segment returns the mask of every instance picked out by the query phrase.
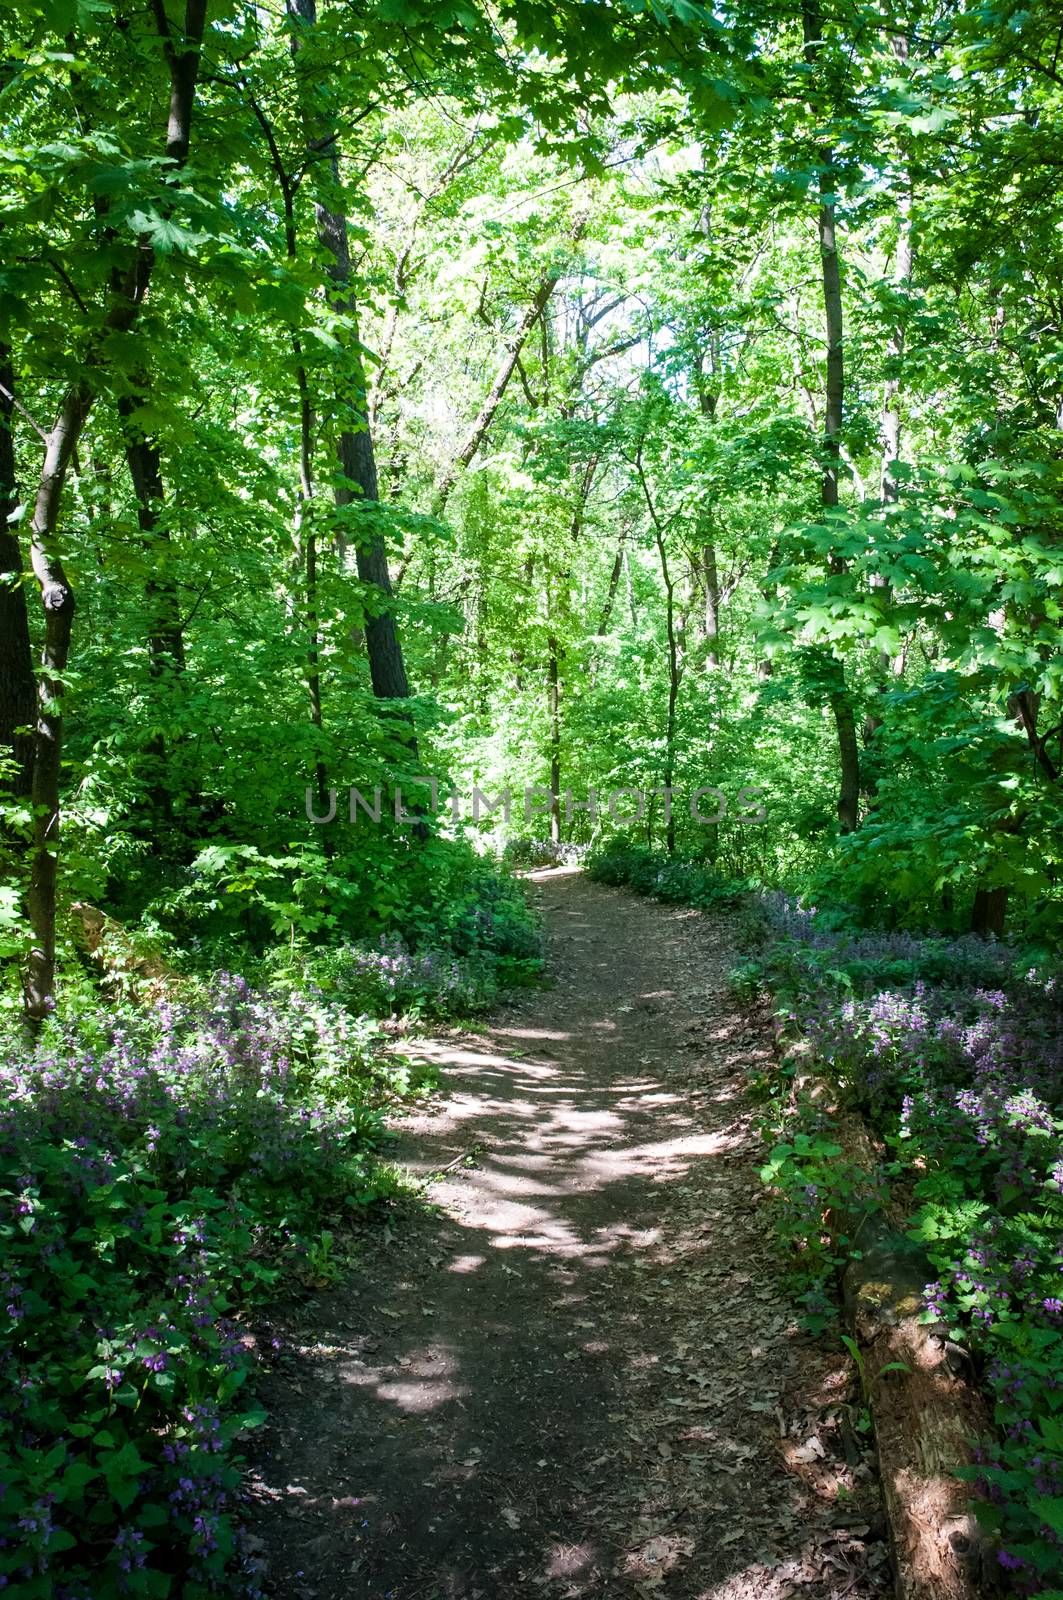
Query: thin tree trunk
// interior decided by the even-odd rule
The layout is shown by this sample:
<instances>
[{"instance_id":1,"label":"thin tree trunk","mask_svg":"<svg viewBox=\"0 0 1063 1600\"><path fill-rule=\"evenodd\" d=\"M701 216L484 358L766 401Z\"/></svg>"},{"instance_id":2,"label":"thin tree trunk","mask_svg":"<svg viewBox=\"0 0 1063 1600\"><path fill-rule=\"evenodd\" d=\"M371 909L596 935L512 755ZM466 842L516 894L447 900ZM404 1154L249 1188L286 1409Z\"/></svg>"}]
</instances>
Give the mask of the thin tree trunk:
<instances>
[{"instance_id":1,"label":"thin tree trunk","mask_svg":"<svg viewBox=\"0 0 1063 1600\"><path fill-rule=\"evenodd\" d=\"M706 537L700 551L700 575L704 592L703 635L706 645L706 669L715 672L719 666L719 647L721 608L721 596L716 545L710 537ZM708 349L700 351L696 365L695 376L700 414L710 423L715 420L719 397L718 391L708 379L716 380L719 364L717 336L713 335L709 340ZM700 219L700 231L708 238L711 233L711 219L707 208ZM704 518L707 532L711 527L712 516L710 507ZM710 374L706 376L705 365L706 354L710 363Z\"/></svg>"},{"instance_id":2,"label":"thin tree trunk","mask_svg":"<svg viewBox=\"0 0 1063 1600\"><path fill-rule=\"evenodd\" d=\"M33 749L32 727L35 720L35 690L22 560L18 540L9 523L18 503L16 466L13 435L14 377L10 349L0 345L0 760L14 760L14 769L8 779L0 778L0 789L21 800L29 796L32 783Z\"/></svg>"},{"instance_id":3,"label":"thin tree trunk","mask_svg":"<svg viewBox=\"0 0 1063 1600\"><path fill-rule=\"evenodd\" d=\"M759 683L768 682L774 677L774 665L770 657L762 657L757 663L756 678ZM778 566L780 554L779 546L776 541L769 552L768 565L768 575ZM758 583L758 588L762 598L766 604L770 605L773 598L769 588L766 573L764 581Z\"/></svg>"},{"instance_id":4,"label":"thin tree trunk","mask_svg":"<svg viewBox=\"0 0 1063 1600\"><path fill-rule=\"evenodd\" d=\"M843 319L839 257L833 199L834 167L833 151L825 147L819 151L819 180L820 202L817 219L827 348L821 503L827 512L838 506L843 419L844 388ZM837 814L842 833L854 832L859 824L860 756L854 716L842 661L831 655L829 701L836 726L840 769ZM815 67L822 42L822 25L818 0L803 0L802 11L805 61ZM830 571L841 574L845 569L843 560L831 556Z\"/></svg>"},{"instance_id":5,"label":"thin tree trunk","mask_svg":"<svg viewBox=\"0 0 1063 1600\"><path fill-rule=\"evenodd\" d=\"M492 143L492 135L488 133L481 147L477 149L482 137L480 129L476 128L470 137L457 148L432 186L421 194L419 202L411 218L404 242L397 254L392 279L392 297L388 305L376 355L376 363L368 394L367 412L370 429L375 432L380 408L385 396L385 379L388 373L398 326L401 304L410 280L412 258L420 227L431 202L443 195L456 177L480 160Z\"/></svg>"},{"instance_id":6,"label":"thin tree trunk","mask_svg":"<svg viewBox=\"0 0 1063 1600\"><path fill-rule=\"evenodd\" d=\"M373 443L367 420L366 378L358 344L358 309L353 289L346 216L320 198L314 203L319 239L326 252L333 304L348 318L352 333L339 368L338 414L347 420L337 437L338 480L335 491L335 505L341 510L352 505L376 505L379 501L379 488ZM383 533L374 521L369 532L354 539L356 567L360 580L371 592L371 603L364 627L373 693L380 700L409 700L409 685L397 626ZM320 159L323 150L332 194L341 195L338 147L334 129L316 112L309 97L304 103L304 118L309 152ZM314 27L317 17L317 0L289 0L289 13L305 26ZM411 723L404 741L416 761L417 746ZM292 51L298 61L301 40L293 34ZM342 531L338 540L341 556L346 550L346 537Z\"/></svg>"},{"instance_id":7,"label":"thin tree trunk","mask_svg":"<svg viewBox=\"0 0 1063 1600\"><path fill-rule=\"evenodd\" d=\"M598 636L604 636L610 623L623 569L627 530L623 529L619 536L613 565L608 583L606 596L596 631Z\"/></svg>"},{"instance_id":8,"label":"thin tree trunk","mask_svg":"<svg viewBox=\"0 0 1063 1600\"><path fill-rule=\"evenodd\" d=\"M899 487L893 470L900 457L902 421L900 407L901 381L899 367L904 355L906 339L906 318L902 309L891 329L887 347L887 355L894 370L884 384L881 426L882 454L880 476L880 493L883 501L894 502L898 499ZM914 268L914 256L911 226L911 185L908 179L909 186L898 202L899 222L896 259L895 284L902 293L910 287Z\"/></svg>"},{"instance_id":9,"label":"thin tree trunk","mask_svg":"<svg viewBox=\"0 0 1063 1600\"><path fill-rule=\"evenodd\" d=\"M720 663L719 649L721 598L716 547L711 541L701 547L701 575L704 592L703 633L707 645L706 666L710 671L718 670Z\"/></svg>"},{"instance_id":10,"label":"thin tree trunk","mask_svg":"<svg viewBox=\"0 0 1063 1600\"><path fill-rule=\"evenodd\" d=\"M489 429L506 391L526 341L543 313L560 279L560 272L551 272L543 277L502 353L488 394L462 445L437 486L432 508L434 515L441 515L457 480L459 472L471 463ZM570 240L574 244L580 240L587 226L588 213L582 213L576 218L570 233Z\"/></svg>"},{"instance_id":11,"label":"thin tree trunk","mask_svg":"<svg viewBox=\"0 0 1063 1600\"><path fill-rule=\"evenodd\" d=\"M675 741L680 680L679 645L675 621L675 588L669 566L664 536L667 525L663 525L657 512L642 463L640 443L634 464L653 527L666 597L666 636L668 652L668 698L667 702L664 777L666 816L666 849L672 855L675 849L675 824L670 792L673 786L675 767Z\"/></svg>"},{"instance_id":12,"label":"thin tree trunk","mask_svg":"<svg viewBox=\"0 0 1063 1600\"><path fill-rule=\"evenodd\" d=\"M94 398L87 384L79 383L70 387L48 440L31 525L31 564L39 586L45 618L45 634L36 689L36 720L31 797L33 813L32 856L26 907L31 930L31 945L25 977L25 1011L31 1026L39 1026L54 1007L53 995L56 940L56 894L59 833L59 799L63 722L61 709L62 681L68 660L75 600L61 562L55 537L63 488L72 456Z\"/></svg>"},{"instance_id":13,"label":"thin tree trunk","mask_svg":"<svg viewBox=\"0 0 1063 1600\"><path fill-rule=\"evenodd\" d=\"M678 646L675 624L674 584L671 578L662 532L655 524L656 540L666 595L666 633L668 649L668 690L664 777L667 813L666 830L666 849L669 854L674 854L676 841L674 813L670 794L674 780L676 723L679 686L679 669Z\"/></svg>"},{"instance_id":14,"label":"thin tree trunk","mask_svg":"<svg viewBox=\"0 0 1063 1600\"><path fill-rule=\"evenodd\" d=\"M884 383L881 424L880 497L884 503L895 503L899 497L899 486L894 469L900 457L902 434L900 364L904 354L906 338L906 315L902 309L891 329L886 353L894 369ZM911 179L909 174L906 190L898 202L898 233L895 278L896 287L903 293L909 288L913 276L914 258L911 228ZM877 669L879 695L887 693L889 673L894 664L888 651L878 652ZM864 728L865 743L871 744L881 726L883 720L873 712L866 717ZM890 603L889 582L883 575L871 574L870 586L882 592L886 606ZM902 61L907 58L907 41L902 38L894 41L894 51ZM868 783L869 792L877 788L877 784Z\"/></svg>"},{"instance_id":15,"label":"thin tree trunk","mask_svg":"<svg viewBox=\"0 0 1063 1600\"><path fill-rule=\"evenodd\" d=\"M25 1015L32 1029L38 1027L54 1006L56 892L59 833L59 800L63 723L61 711L62 680L68 660L75 599L63 567L56 535L66 477L96 393L82 377L66 389L55 424L47 436L30 529L30 562L40 590L45 619L45 633L36 696L37 709L31 797L34 815L32 852L27 908L31 931L31 946L24 981ZM156 20L170 72L171 85L166 138L166 155L176 168L187 159L196 85L208 0L186 0L183 34L175 40L161 5L156 8ZM103 322L102 336L127 333L135 322L147 293L155 256L146 242L140 241Z\"/></svg>"},{"instance_id":16,"label":"thin tree trunk","mask_svg":"<svg viewBox=\"0 0 1063 1600\"><path fill-rule=\"evenodd\" d=\"M317 535L312 516L308 515L314 492L312 454L313 417L305 368L300 364L297 369L300 422L300 487L295 536L297 546L302 545L307 638L307 683L311 724L320 734L323 730L323 718L320 661L321 646ZM314 766L314 776L318 799L318 815L327 814L327 771L322 755L318 754ZM327 832L323 836L326 855L333 854L332 835ZM298 363L302 354L300 341L295 337L292 342Z\"/></svg>"},{"instance_id":17,"label":"thin tree trunk","mask_svg":"<svg viewBox=\"0 0 1063 1600\"><path fill-rule=\"evenodd\" d=\"M118 410L126 431L125 453L137 503L138 526L144 536L146 549L162 555L164 568L167 564L170 542L169 531L159 525L159 511L165 500L160 451L157 442L136 429L133 420L145 397L139 394L119 400ZM149 668L156 677L167 671L183 672L187 663L176 588L169 573L148 579L145 591L149 609L148 624Z\"/></svg>"},{"instance_id":18,"label":"thin tree trunk","mask_svg":"<svg viewBox=\"0 0 1063 1600\"><path fill-rule=\"evenodd\" d=\"M313 457L313 409L300 335L293 333L290 340L294 358L299 421L299 478L293 532L296 560L303 580L306 615L307 686L311 724L320 734L323 730L322 680L320 667L321 647L317 531L310 511L315 492ZM294 205L296 187L281 155L271 123L250 91L248 99L265 137L281 193L284 212L286 259L293 264L299 255ZM326 765L320 752L314 762L313 776L317 794L318 816L328 813L328 782ZM325 855L335 853L330 831L323 835Z\"/></svg>"},{"instance_id":19,"label":"thin tree trunk","mask_svg":"<svg viewBox=\"0 0 1063 1600\"><path fill-rule=\"evenodd\" d=\"M145 592L149 674L167 692L185 670L186 661L177 590L167 567L170 550L169 531L159 525L159 512L165 499L159 445L135 426L135 417L146 396L138 383L138 393L120 398L117 409L126 435L125 454L137 504L138 524L155 573L145 584ZM169 824L173 819L172 788L167 740L161 731L151 737L146 751L149 758L148 789L149 801L156 823Z\"/></svg>"},{"instance_id":20,"label":"thin tree trunk","mask_svg":"<svg viewBox=\"0 0 1063 1600\"><path fill-rule=\"evenodd\" d=\"M560 672L559 667L560 647L557 639L552 633L548 639L547 705L549 722L550 786L550 816L551 838L555 844L560 843L561 835L560 794Z\"/></svg>"}]
</instances>

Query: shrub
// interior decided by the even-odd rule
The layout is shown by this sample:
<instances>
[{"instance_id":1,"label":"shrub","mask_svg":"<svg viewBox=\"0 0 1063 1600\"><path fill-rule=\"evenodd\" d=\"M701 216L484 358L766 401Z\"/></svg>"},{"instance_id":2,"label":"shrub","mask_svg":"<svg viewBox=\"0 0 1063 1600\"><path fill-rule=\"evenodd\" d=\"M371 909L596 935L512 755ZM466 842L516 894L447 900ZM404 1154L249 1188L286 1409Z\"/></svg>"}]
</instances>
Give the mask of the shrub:
<instances>
[{"instance_id":1,"label":"shrub","mask_svg":"<svg viewBox=\"0 0 1063 1600\"><path fill-rule=\"evenodd\" d=\"M593 879L606 884L630 887L636 892L673 904L684 904L702 907L737 904L748 886L739 880L725 878L703 863L671 856L622 840L613 840L589 857L587 869Z\"/></svg>"}]
</instances>

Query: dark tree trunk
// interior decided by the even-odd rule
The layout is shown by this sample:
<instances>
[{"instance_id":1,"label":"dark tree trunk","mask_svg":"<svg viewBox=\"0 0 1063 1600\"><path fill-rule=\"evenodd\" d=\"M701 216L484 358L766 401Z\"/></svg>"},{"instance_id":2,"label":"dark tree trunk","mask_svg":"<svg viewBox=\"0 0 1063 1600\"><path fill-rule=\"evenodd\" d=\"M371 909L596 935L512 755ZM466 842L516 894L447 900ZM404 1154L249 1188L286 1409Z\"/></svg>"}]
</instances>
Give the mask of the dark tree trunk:
<instances>
[{"instance_id":1,"label":"dark tree trunk","mask_svg":"<svg viewBox=\"0 0 1063 1600\"><path fill-rule=\"evenodd\" d=\"M835 723L839 750L841 774L837 804L837 816L842 832L855 832L859 825L860 757L854 710L845 684L844 673L841 664L837 663L839 684L830 697L831 708Z\"/></svg>"},{"instance_id":2,"label":"dark tree trunk","mask_svg":"<svg viewBox=\"0 0 1063 1600\"><path fill-rule=\"evenodd\" d=\"M22 560L18 540L9 523L18 502L13 431L14 377L9 349L0 345L0 760L14 760L14 771L6 781L0 778L0 787L18 799L28 798L32 786L33 738L36 698Z\"/></svg>"},{"instance_id":3,"label":"dark tree trunk","mask_svg":"<svg viewBox=\"0 0 1063 1600\"><path fill-rule=\"evenodd\" d=\"M338 480L334 499L339 509L355 504L373 505L379 502L379 487L373 443L368 423L366 378L358 346L356 301L353 293L348 232L345 215L320 198L314 203L319 237L326 252L334 305L350 320L351 338L337 369L340 373L337 412L342 421L337 438ZM383 533L374 525L371 531L354 539L357 575L371 592L364 631L373 693L380 700L408 700L409 687L393 603L394 599ZM312 156L325 160L331 194L341 195L338 149L334 131L314 109L310 96L303 102L307 141ZM289 0L289 13L303 25L313 27L317 17L317 0ZM416 760L417 747L411 726L404 740ZM293 35L292 47L297 61L301 42ZM346 540L342 533L339 542L342 555Z\"/></svg>"},{"instance_id":4,"label":"dark tree trunk","mask_svg":"<svg viewBox=\"0 0 1063 1600\"><path fill-rule=\"evenodd\" d=\"M834 154L828 147L819 151L819 183L818 234L827 347L821 502L826 512L838 507L844 396L843 309L833 194ZM853 707L846 683L844 662L832 658L830 704L837 731L840 774L837 808L839 826L845 834L856 830L859 824L860 758ZM817 63L822 42L822 22L818 0L803 0L802 13L805 61L813 68ZM845 571L845 562L832 555L829 570L837 574Z\"/></svg>"},{"instance_id":5,"label":"dark tree trunk","mask_svg":"<svg viewBox=\"0 0 1063 1600\"><path fill-rule=\"evenodd\" d=\"M31 1028L37 1028L53 1008L56 936L56 896L59 830L59 801L63 723L61 711L62 680L68 660L75 600L62 565L57 530L66 475L95 397L94 389L81 378L66 389L55 424L47 436L30 527L31 565L40 590L45 619L45 634L36 692L36 721L31 797L34 815L30 878L26 904L31 933L31 946L24 979L25 1015ZM186 0L183 31L175 40L161 5L156 15L171 82L165 154L178 167L187 157L195 92L208 0ZM136 321L148 289L155 259L152 250L140 242L114 290L113 300L103 320L103 335L129 333Z\"/></svg>"},{"instance_id":6,"label":"dark tree trunk","mask_svg":"<svg viewBox=\"0 0 1063 1600\"><path fill-rule=\"evenodd\" d=\"M143 393L121 398L118 407L126 432L125 453L137 503L138 526L144 536L146 549L153 557L152 566L162 565L147 582L145 592L148 605L148 643L150 667L153 675L184 671L186 664L185 648L176 587L168 571L170 538L168 530L160 525L159 514L165 499L160 450L157 442L140 431L135 422L136 413L147 398Z\"/></svg>"},{"instance_id":7,"label":"dark tree trunk","mask_svg":"<svg viewBox=\"0 0 1063 1600\"><path fill-rule=\"evenodd\" d=\"M63 721L61 707L64 674L68 660L75 600L58 555L56 533L62 492L68 468L94 398L86 383L69 388L55 426L49 434L31 526L31 558L44 609L45 635L36 690L36 719L31 797L33 812L32 850L27 909L31 932L31 946L25 976L25 1010L30 1026L39 1026L53 1008L56 937L56 893L59 835L59 804Z\"/></svg>"},{"instance_id":8,"label":"dark tree trunk","mask_svg":"<svg viewBox=\"0 0 1063 1600\"><path fill-rule=\"evenodd\" d=\"M169 569L170 543L168 530L159 523L165 497L159 445L136 426L135 418L146 397L142 391L120 398L117 408L126 434L125 454L137 504L137 519L153 571L145 586L149 672L164 698L186 666L184 639L180 622L178 594ZM173 789L169 748L165 736L161 731L153 736L146 750L149 759L148 798L155 825L168 826L173 822Z\"/></svg>"},{"instance_id":9,"label":"dark tree trunk","mask_svg":"<svg viewBox=\"0 0 1063 1600\"><path fill-rule=\"evenodd\" d=\"M990 888L978 888L975 893L972 909L971 922L971 933L984 937L1002 937L1004 933L1008 895L1008 890L1006 886Z\"/></svg>"},{"instance_id":10,"label":"dark tree trunk","mask_svg":"<svg viewBox=\"0 0 1063 1600\"><path fill-rule=\"evenodd\" d=\"M551 838L555 844L561 841L560 784L561 760L560 755L560 675L559 664L560 648L557 638L551 634L548 640L547 706L549 719L550 763L550 816Z\"/></svg>"}]
</instances>

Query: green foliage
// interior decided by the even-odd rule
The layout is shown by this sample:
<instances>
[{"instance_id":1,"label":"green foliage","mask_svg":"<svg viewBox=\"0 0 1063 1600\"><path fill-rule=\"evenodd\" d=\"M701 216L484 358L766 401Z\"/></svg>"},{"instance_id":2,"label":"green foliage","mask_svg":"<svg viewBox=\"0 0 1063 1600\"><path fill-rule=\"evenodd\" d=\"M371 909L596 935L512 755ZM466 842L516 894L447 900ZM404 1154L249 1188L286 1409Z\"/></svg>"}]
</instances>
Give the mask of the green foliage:
<instances>
[{"instance_id":1,"label":"green foliage","mask_svg":"<svg viewBox=\"0 0 1063 1600\"><path fill-rule=\"evenodd\" d=\"M59 1011L19 1090L43 1128L97 1050L104 1099L127 1070L95 997L68 907L86 900L126 926L108 935L107 993L138 1061L163 1045L129 1004L159 956L195 979L183 1028L195 1126L222 1058L234 1069L232 1136L211 1124L195 1152L171 1122L112 1127L114 1241L77 1201L77 1155L25 1124L25 1163L7 1175L69 1266L55 1327L75 1325L81 1273L114 1307L107 1362L159 1297L176 1342L157 1374L141 1363L134 1400L101 1394L79 1343L62 1412L91 1392L99 1433L18 1446L37 1565L68 1511L88 1551L92 1593L160 1593L167 1538L157 1505L114 1546L115 1509L167 1439L194 1444L158 1377L234 1415L223 1345L201 1351L166 1283L165 1242L193 1211L207 1229L209 1293L235 1313L289 1268L285 1226L326 1274L337 1256L333 1179L368 1193L378 1094L415 1076L380 1062L369 1017L462 1015L540 973L540 939L517 887L479 848L528 866L589 859L594 877L673 903L732 910L746 951L731 982L745 1004L773 989L783 1017L919 1179L920 1225L960 1322L1015 1326L1034 1411L993 1388L1007 1442L986 1480L1002 1494L1009 1551L1042 1575L1058 1532L1058 1483L1026 1478L1025 1427L1053 1414L1022 1288L965 1289L959 1227L997 1228L1009 1268L1033 1251L1028 1281L1054 1301L1044 1243L1059 1217L1047 1184L1060 1101L1026 1057L984 1128L954 1098L975 1090L967 1041L1000 1037L999 992L1044 1056L1054 1036L1014 950L961 937L972 926L1050 954L1063 929L1063 653L1060 89L1053 18L1012 0L894 16L885 31L858 7L834 7L811 42L797 12L676 0L484 7L475 0L320 1L295 13L207 5L186 157L164 146L181 7L33 0L4 18L0 176L0 944L5 1022L30 950L29 890L59 851ZM793 1062L758 1090L785 1149L772 1171L813 1298L837 1266L857 1181L823 1154L824 1128L787 1123ZM21 609L37 660L57 612L38 603L42 558L59 559L76 600L58 792L38 804L36 861L17 730L58 702L56 681L34 683ZM214 1027L209 973L246 972L287 1077L251 1089ZM304 1109L351 1134L335 1172L305 1148L268 1181L247 1153L264 1104L295 1125ZM348 820L347 789L407 793L428 774L459 796L423 819ZM553 794L533 815L472 819L459 799L473 786ZM728 801L715 824L660 799L713 785ZM756 884L841 908L813 919L746 894ZM636 827L604 818L616 789L654 792ZM223 1534L197 1554L204 1593L233 1553ZM58 474L44 452L57 415L77 420ZM12 1256L51 1272L13 1211ZM66 1027L72 1076L41 1066ZM39 1307L15 1322L50 1351ZM823 267L838 265L841 307L825 303ZM838 808L841 752L858 791ZM59 743L42 735L38 776ZM29 532L46 501L55 527Z\"/></svg>"},{"instance_id":2,"label":"green foliage","mask_svg":"<svg viewBox=\"0 0 1063 1600\"><path fill-rule=\"evenodd\" d=\"M743 882L723 877L710 866L698 861L680 859L621 840L614 840L590 855L587 864L588 873L599 882L615 885L625 885L637 892L670 903L703 907L736 905L747 887Z\"/></svg>"},{"instance_id":3,"label":"green foliage","mask_svg":"<svg viewBox=\"0 0 1063 1600\"><path fill-rule=\"evenodd\" d=\"M819 1119L806 1107L788 1119L789 1140L775 1145L760 1172L761 1180L772 1187L776 1197L776 1227L781 1244L790 1257L795 1291L804 1309L804 1322L811 1332L822 1332L837 1314L838 1276L854 1252L854 1241L862 1223L883 1204L883 1174L867 1172L859 1163L844 1157L843 1149L824 1132L800 1131L803 1122L813 1131Z\"/></svg>"},{"instance_id":4,"label":"green foliage","mask_svg":"<svg viewBox=\"0 0 1063 1600\"><path fill-rule=\"evenodd\" d=\"M0 1564L7 1592L29 1600L87 1589L96 1597L221 1594L240 1565L236 1524L241 1436L263 1416L242 1394L251 1365L244 1318L284 1281L320 1282L336 1274L335 1231L393 1192L393 1180L378 1159L385 1139L379 1105L398 1088L396 1067L377 1053L372 1029L333 1000L293 989L281 997L224 974L149 1011L113 1004L49 1028L29 1061L17 1037L6 1043L1 1065L6 1106L0 1192L4 1313L0 1321L0 1475L4 1483Z\"/></svg>"},{"instance_id":5,"label":"green foliage","mask_svg":"<svg viewBox=\"0 0 1063 1600\"><path fill-rule=\"evenodd\" d=\"M768 905L776 936L759 957L765 985L774 993L791 1050L800 1051L840 1099L861 1105L893 1157L891 1168L911 1209L910 1236L938 1275L925 1289L925 1317L969 1349L991 1403L998 1432L981 1444L969 1473L979 1498L979 1513L999 1539L1001 1566L1021 1574L1031 1593L1063 1574L1053 1517L1063 1475L1063 1422L1058 1367L1063 1340L1063 1270L1058 1246L1063 1219L1063 1048L1056 971L995 943L862 933L835 919L778 902ZM822 1168L823 1194L799 1189L809 1151L796 1136L773 1154L762 1175L783 1194L782 1232L803 1257L825 1206L836 1212L831 1161ZM775 1082L777 1110L768 1125L793 1125L785 1083ZM801 1196L815 1214L802 1226ZM835 1229L825 1229L817 1238L833 1240Z\"/></svg>"}]
</instances>

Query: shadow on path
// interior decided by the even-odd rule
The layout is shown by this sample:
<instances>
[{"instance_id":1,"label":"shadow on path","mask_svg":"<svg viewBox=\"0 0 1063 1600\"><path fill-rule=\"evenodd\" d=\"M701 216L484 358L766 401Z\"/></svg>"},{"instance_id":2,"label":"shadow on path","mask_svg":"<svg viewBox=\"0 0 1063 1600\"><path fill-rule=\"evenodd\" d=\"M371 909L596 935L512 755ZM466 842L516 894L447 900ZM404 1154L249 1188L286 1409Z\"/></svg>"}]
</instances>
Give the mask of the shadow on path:
<instances>
[{"instance_id":1,"label":"shadow on path","mask_svg":"<svg viewBox=\"0 0 1063 1600\"><path fill-rule=\"evenodd\" d=\"M651 1595L721 1600L878 1595L885 1577L871 1470L844 1432L842 1364L799 1334L770 1249L757 1170L761 1157L743 1098L744 1073L769 1043L728 997L726 978L732 955L726 923L640 901L562 869L535 875L544 902L552 989L524 996L483 1032L418 1044L442 1072L437 1108L402 1123L398 1160L424 1179L459 1161L426 1191L434 1206L394 1240L373 1239L357 1277L299 1312L287 1334L290 1356L264 1386L272 1423L258 1447L251 1488L269 1593L301 1600L428 1600Z\"/></svg>"}]
</instances>

